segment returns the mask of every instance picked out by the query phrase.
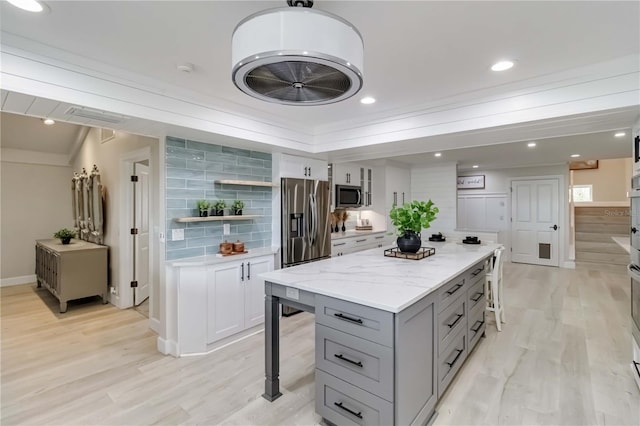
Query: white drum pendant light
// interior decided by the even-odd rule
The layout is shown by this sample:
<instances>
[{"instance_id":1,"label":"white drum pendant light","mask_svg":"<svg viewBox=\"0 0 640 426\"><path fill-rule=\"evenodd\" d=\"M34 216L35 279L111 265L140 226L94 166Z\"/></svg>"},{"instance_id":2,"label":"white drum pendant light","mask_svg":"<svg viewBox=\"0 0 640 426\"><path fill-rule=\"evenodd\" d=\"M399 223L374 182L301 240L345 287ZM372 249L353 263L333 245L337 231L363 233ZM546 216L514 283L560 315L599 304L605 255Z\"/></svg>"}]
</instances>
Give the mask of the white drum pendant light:
<instances>
[{"instance_id":1,"label":"white drum pendant light","mask_svg":"<svg viewBox=\"0 0 640 426\"><path fill-rule=\"evenodd\" d=\"M289 105L321 105L342 101L354 95L361 89L363 82L363 43L361 35L353 25L341 18L323 11L313 10L308 7L289 7L263 11L248 17L238 24L232 36L232 78L235 85L250 96L266 101Z\"/></svg>"}]
</instances>

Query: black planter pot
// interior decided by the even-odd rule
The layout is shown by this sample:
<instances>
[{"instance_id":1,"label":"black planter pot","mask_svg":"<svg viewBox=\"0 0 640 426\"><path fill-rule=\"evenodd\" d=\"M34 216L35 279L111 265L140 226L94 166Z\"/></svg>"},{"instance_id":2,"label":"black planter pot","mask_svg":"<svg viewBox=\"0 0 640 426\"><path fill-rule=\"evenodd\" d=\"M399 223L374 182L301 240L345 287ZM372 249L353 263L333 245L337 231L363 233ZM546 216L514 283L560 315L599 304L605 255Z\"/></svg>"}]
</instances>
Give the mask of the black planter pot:
<instances>
[{"instance_id":1,"label":"black planter pot","mask_svg":"<svg viewBox=\"0 0 640 426\"><path fill-rule=\"evenodd\" d=\"M199 217L208 217L208 211L199 211Z\"/></svg>"},{"instance_id":2,"label":"black planter pot","mask_svg":"<svg viewBox=\"0 0 640 426\"><path fill-rule=\"evenodd\" d=\"M397 238L397 243L398 247L402 252L409 253L416 253L421 247L421 239L420 235L412 231L405 231L403 236Z\"/></svg>"},{"instance_id":3,"label":"black planter pot","mask_svg":"<svg viewBox=\"0 0 640 426\"><path fill-rule=\"evenodd\" d=\"M220 210L214 210L213 212L215 216L223 216L224 214L224 210L222 209Z\"/></svg>"},{"instance_id":4,"label":"black planter pot","mask_svg":"<svg viewBox=\"0 0 640 426\"><path fill-rule=\"evenodd\" d=\"M64 245L70 244L71 238L72 237L67 237L65 238L61 238L61 243Z\"/></svg>"},{"instance_id":5,"label":"black planter pot","mask_svg":"<svg viewBox=\"0 0 640 426\"><path fill-rule=\"evenodd\" d=\"M237 215L242 215L242 209L236 209L235 211L234 209L234 214Z\"/></svg>"}]
</instances>

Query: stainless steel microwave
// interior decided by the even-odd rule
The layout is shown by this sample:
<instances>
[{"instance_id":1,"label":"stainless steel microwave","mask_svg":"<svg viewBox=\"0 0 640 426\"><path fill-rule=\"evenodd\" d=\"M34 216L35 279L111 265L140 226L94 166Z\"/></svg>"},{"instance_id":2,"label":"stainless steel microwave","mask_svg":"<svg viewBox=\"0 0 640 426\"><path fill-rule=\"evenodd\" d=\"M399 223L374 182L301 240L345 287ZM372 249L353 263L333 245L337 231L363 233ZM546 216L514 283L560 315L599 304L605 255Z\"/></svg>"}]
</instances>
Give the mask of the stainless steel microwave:
<instances>
[{"instance_id":1,"label":"stainless steel microwave","mask_svg":"<svg viewBox=\"0 0 640 426\"><path fill-rule=\"evenodd\" d=\"M363 200L361 188L360 186L336 185L335 196L335 208L358 208L362 206Z\"/></svg>"}]
</instances>

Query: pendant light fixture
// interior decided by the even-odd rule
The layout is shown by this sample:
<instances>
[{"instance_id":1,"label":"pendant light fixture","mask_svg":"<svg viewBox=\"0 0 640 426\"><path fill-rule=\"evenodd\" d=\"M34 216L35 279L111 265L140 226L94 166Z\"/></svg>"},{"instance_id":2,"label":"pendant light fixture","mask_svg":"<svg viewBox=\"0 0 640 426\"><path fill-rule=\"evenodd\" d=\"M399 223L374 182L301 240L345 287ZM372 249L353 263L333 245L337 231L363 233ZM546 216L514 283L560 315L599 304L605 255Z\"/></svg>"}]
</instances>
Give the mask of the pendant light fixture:
<instances>
[{"instance_id":1,"label":"pendant light fixture","mask_svg":"<svg viewBox=\"0 0 640 426\"><path fill-rule=\"evenodd\" d=\"M289 7L266 10L247 17L238 24L232 35L232 80L239 89L250 96L266 101L287 105L322 105L342 101L356 94L363 86L363 40L357 29L347 21L330 13L310 9L314 1L288 1Z\"/></svg>"}]
</instances>

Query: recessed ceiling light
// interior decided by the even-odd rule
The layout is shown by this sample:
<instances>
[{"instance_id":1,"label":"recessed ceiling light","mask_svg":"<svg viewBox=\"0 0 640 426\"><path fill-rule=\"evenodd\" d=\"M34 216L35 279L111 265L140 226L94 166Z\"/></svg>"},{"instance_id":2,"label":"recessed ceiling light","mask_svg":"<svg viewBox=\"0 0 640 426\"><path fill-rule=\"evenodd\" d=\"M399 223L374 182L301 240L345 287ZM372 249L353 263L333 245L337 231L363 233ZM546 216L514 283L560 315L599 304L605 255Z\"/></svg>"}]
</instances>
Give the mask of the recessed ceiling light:
<instances>
[{"instance_id":1,"label":"recessed ceiling light","mask_svg":"<svg viewBox=\"0 0 640 426\"><path fill-rule=\"evenodd\" d=\"M616 137L623 137L627 134L624 132L618 132L613 135Z\"/></svg>"},{"instance_id":2,"label":"recessed ceiling light","mask_svg":"<svg viewBox=\"0 0 640 426\"><path fill-rule=\"evenodd\" d=\"M514 62L507 60L503 61L501 61L494 64L491 68L494 71L504 71L509 69L513 67L514 66Z\"/></svg>"},{"instance_id":3,"label":"recessed ceiling light","mask_svg":"<svg viewBox=\"0 0 640 426\"><path fill-rule=\"evenodd\" d=\"M43 5L39 2L35 0L8 0L9 3L23 10L31 12L42 12L44 9Z\"/></svg>"},{"instance_id":4,"label":"recessed ceiling light","mask_svg":"<svg viewBox=\"0 0 640 426\"><path fill-rule=\"evenodd\" d=\"M580 154L572 154L571 157L574 158L580 157Z\"/></svg>"},{"instance_id":5,"label":"recessed ceiling light","mask_svg":"<svg viewBox=\"0 0 640 426\"><path fill-rule=\"evenodd\" d=\"M473 165L472 168L477 168L480 166L478 165Z\"/></svg>"},{"instance_id":6,"label":"recessed ceiling light","mask_svg":"<svg viewBox=\"0 0 640 426\"><path fill-rule=\"evenodd\" d=\"M376 102L375 98L371 97L364 97L366 98L362 98L360 102L363 104L372 104Z\"/></svg>"},{"instance_id":7,"label":"recessed ceiling light","mask_svg":"<svg viewBox=\"0 0 640 426\"><path fill-rule=\"evenodd\" d=\"M47 118L48 119L44 119L43 122L44 124L49 126L55 124L55 121L53 119Z\"/></svg>"},{"instance_id":8,"label":"recessed ceiling light","mask_svg":"<svg viewBox=\"0 0 640 426\"><path fill-rule=\"evenodd\" d=\"M435 155L433 156L437 157L441 157L442 155L442 153L438 152L433 154Z\"/></svg>"},{"instance_id":9,"label":"recessed ceiling light","mask_svg":"<svg viewBox=\"0 0 640 426\"><path fill-rule=\"evenodd\" d=\"M530 142L526 145L530 148L536 147L537 143L536 145L536 142Z\"/></svg>"}]
</instances>

